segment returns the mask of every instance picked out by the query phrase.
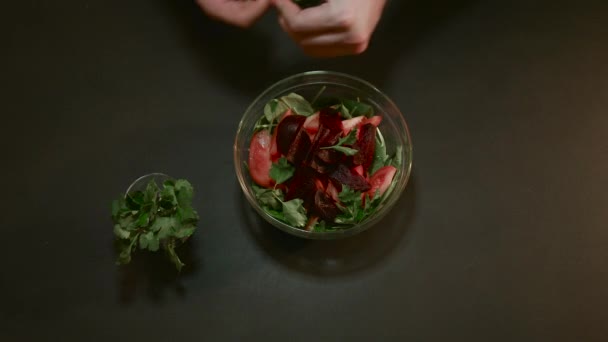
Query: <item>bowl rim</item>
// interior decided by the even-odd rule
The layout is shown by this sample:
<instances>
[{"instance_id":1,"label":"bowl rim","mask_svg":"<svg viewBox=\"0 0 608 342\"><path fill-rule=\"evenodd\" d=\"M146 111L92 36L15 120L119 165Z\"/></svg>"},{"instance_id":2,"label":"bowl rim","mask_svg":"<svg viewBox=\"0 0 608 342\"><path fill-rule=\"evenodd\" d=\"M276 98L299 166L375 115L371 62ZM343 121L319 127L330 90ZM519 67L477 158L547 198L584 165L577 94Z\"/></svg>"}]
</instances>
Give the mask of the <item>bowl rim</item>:
<instances>
[{"instance_id":1,"label":"bowl rim","mask_svg":"<svg viewBox=\"0 0 608 342\"><path fill-rule=\"evenodd\" d=\"M280 79L264 89L248 106L241 117L236 133L233 146L233 162L238 181L242 191L253 209L265 220L273 226L287 233L298 237L315 240L331 240L344 238L356 235L374 226L391 211L407 187L411 177L413 162L413 144L409 127L401 111L391 98L378 88L369 82L357 76L341 72L325 70L314 70L297 73ZM364 222L347 229L343 229L327 232L319 232L309 231L291 226L271 216L264 211L250 192L246 183L246 176L242 175L242 165L239 159L238 142L247 116L262 99L282 88L281 86L301 77L312 76L326 76L324 75L336 76L340 78L348 79L367 87L389 104L389 106L399 114L396 119L405 130L404 134L399 136L404 146L404 152L409 158L402 171L406 174L403 183L398 190L396 187L386 199L381 213L374 215ZM331 82L318 82L322 84Z\"/></svg>"}]
</instances>

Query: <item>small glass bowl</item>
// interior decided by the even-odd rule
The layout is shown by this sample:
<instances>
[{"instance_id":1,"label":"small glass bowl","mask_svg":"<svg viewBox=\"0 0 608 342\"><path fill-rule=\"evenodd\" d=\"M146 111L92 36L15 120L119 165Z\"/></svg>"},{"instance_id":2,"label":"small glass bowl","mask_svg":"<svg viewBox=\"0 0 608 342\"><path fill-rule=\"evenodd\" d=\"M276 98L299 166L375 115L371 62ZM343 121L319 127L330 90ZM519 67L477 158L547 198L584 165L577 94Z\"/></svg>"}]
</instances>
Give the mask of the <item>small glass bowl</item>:
<instances>
[{"instance_id":1,"label":"small glass bowl","mask_svg":"<svg viewBox=\"0 0 608 342\"><path fill-rule=\"evenodd\" d=\"M165 181L170 180L174 180L172 177L163 173L151 173L142 176L133 181L128 188L125 193L125 198L133 192L138 191L144 191L152 179L161 190Z\"/></svg>"},{"instance_id":2,"label":"small glass bowl","mask_svg":"<svg viewBox=\"0 0 608 342\"><path fill-rule=\"evenodd\" d=\"M346 74L327 71L311 71L290 76L273 84L254 100L245 112L238 127L233 148L234 156L234 164L237 177L243 192L248 201L258 214L275 227L295 236L310 239L336 239L351 236L362 232L371 227L387 214L395 204L406 187L411 172L412 162L412 145L409 130L402 114L392 100L371 84L359 78ZM318 95L321 88L325 88L319 96L318 101L328 98L340 98L357 99L372 106L377 114L381 114L383 118L379 128L385 140L388 155L394 154L398 146L402 146L401 164L396 175L396 185L392 192L384 199L375 212L363 221L347 229L342 229L323 232L307 231L287 224L276 219L266 213L258 203L252 188L253 181L250 176L246 164L248 157L250 141L253 135L255 124L263 114L265 104L272 99L294 92L310 101Z\"/></svg>"}]
</instances>

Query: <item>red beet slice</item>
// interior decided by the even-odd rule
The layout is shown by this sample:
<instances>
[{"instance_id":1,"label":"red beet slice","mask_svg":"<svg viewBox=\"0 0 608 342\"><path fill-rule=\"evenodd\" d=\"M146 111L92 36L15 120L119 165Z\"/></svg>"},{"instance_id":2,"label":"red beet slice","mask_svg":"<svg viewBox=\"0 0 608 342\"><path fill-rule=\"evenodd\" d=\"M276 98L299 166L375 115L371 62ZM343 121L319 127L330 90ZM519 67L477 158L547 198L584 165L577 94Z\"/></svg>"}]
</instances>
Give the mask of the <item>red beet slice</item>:
<instances>
[{"instance_id":1,"label":"red beet slice","mask_svg":"<svg viewBox=\"0 0 608 342\"><path fill-rule=\"evenodd\" d=\"M280 153L286 156L290 150L290 148L297 136L307 117L300 115L290 115L284 117L280 122L276 129L277 131L277 148Z\"/></svg>"},{"instance_id":2,"label":"red beet slice","mask_svg":"<svg viewBox=\"0 0 608 342\"><path fill-rule=\"evenodd\" d=\"M312 143L311 152L308 159L308 162L312 162L317 153L321 147L326 147L334 145L337 143L342 133L341 121L339 112L336 111L330 108L326 108L319 112L319 129Z\"/></svg>"},{"instance_id":3,"label":"red beet slice","mask_svg":"<svg viewBox=\"0 0 608 342\"><path fill-rule=\"evenodd\" d=\"M323 126L330 130L330 131L335 132L342 131L342 122L341 118L340 113L331 107L323 108L319 113L319 127Z\"/></svg>"},{"instance_id":4,"label":"red beet slice","mask_svg":"<svg viewBox=\"0 0 608 342\"><path fill-rule=\"evenodd\" d=\"M379 196L382 196L386 191L390 185L396 173L397 169L392 166L386 166L379 169L371 176L370 181L371 187L368 193L370 198L373 198L377 190L379 190Z\"/></svg>"},{"instance_id":5,"label":"red beet slice","mask_svg":"<svg viewBox=\"0 0 608 342\"><path fill-rule=\"evenodd\" d=\"M297 198L304 200L304 207L309 208L311 203L314 202L314 195L317 190L317 183L316 185L317 173L313 169L306 167L296 168L294 175L290 181L284 200L288 201Z\"/></svg>"},{"instance_id":6,"label":"red beet slice","mask_svg":"<svg viewBox=\"0 0 608 342\"><path fill-rule=\"evenodd\" d=\"M272 187L273 182L269 175L272 164L270 153L271 143L271 136L267 130L262 130L254 134L250 143L249 158L248 163L250 174L255 183L263 187Z\"/></svg>"},{"instance_id":7,"label":"red beet slice","mask_svg":"<svg viewBox=\"0 0 608 342\"><path fill-rule=\"evenodd\" d=\"M368 170L371 165L373 161L375 148L376 127L369 123L364 125L360 128L359 137L355 147L359 152L354 155L353 161L355 165L362 165L364 170Z\"/></svg>"},{"instance_id":8,"label":"red beet slice","mask_svg":"<svg viewBox=\"0 0 608 342\"><path fill-rule=\"evenodd\" d=\"M317 157L324 162L330 164L335 164L341 162L344 158L344 154L336 150L332 149L320 149L316 154Z\"/></svg>"},{"instance_id":9,"label":"red beet slice","mask_svg":"<svg viewBox=\"0 0 608 342\"><path fill-rule=\"evenodd\" d=\"M312 144L308 135L304 129L300 129L288 150L286 157L288 161L297 166L301 165L306 159L310 151Z\"/></svg>"},{"instance_id":10,"label":"red beet slice","mask_svg":"<svg viewBox=\"0 0 608 342\"><path fill-rule=\"evenodd\" d=\"M372 187L365 178L360 175L355 171L350 169L343 164L339 164L337 168L329 175L329 177L349 187L354 190L359 191L367 191Z\"/></svg>"},{"instance_id":11,"label":"red beet slice","mask_svg":"<svg viewBox=\"0 0 608 342\"><path fill-rule=\"evenodd\" d=\"M313 209L314 213L324 220L329 222L333 222L336 216L340 214L341 210L337 206L334 200L321 190L317 190L314 197L314 205Z\"/></svg>"}]
</instances>

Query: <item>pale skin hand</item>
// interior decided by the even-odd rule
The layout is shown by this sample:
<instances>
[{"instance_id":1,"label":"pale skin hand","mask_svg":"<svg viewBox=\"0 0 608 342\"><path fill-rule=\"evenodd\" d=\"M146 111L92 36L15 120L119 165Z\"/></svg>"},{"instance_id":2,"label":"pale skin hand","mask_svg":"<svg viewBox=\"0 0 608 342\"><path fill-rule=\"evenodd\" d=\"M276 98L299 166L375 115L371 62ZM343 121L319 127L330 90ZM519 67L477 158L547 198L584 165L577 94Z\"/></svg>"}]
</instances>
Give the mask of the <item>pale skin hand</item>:
<instances>
[{"instance_id":1,"label":"pale skin hand","mask_svg":"<svg viewBox=\"0 0 608 342\"><path fill-rule=\"evenodd\" d=\"M284 31L309 55L316 57L331 57L360 54L367 49L369 42L382 14L386 0L328 0L320 6L302 9L290 0L270 0L279 12L279 22Z\"/></svg>"},{"instance_id":2,"label":"pale skin hand","mask_svg":"<svg viewBox=\"0 0 608 342\"><path fill-rule=\"evenodd\" d=\"M250 27L254 23L266 12L270 5L270 0L196 0L197 3L206 14L214 19L222 21L232 25L244 28Z\"/></svg>"}]
</instances>

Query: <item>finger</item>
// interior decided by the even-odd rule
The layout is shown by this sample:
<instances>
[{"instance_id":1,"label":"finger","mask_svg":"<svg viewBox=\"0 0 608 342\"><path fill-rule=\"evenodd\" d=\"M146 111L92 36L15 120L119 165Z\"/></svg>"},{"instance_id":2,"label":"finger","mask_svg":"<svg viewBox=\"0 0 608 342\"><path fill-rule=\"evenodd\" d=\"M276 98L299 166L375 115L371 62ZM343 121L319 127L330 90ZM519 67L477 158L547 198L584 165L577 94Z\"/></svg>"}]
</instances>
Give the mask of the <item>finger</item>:
<instances>
[{"instance_id":1,"label":"finger","mask_svg":"<svg viewBox=\"0 0 608 342\"><path fill-rule=\"evenodd\" d=\"M316 7L308 8L303 10L290 0L273 0L273 4L278 10L280 15L284 20L289 31L302 35L336 29L337 28L343 28L339 25L336 25L336 18L332 17L332 13L330 3L324 3Z\"/></svg>"},{"instance_id":2,"label":"finger","mask_svg":"<svg viewBox=\"0 0 608 342\"><path fill-rule=\"evenodd\" d=\"M291 0L271 0L272 3L276 8L281 16L289 17L293 17L297 15L298 13L302 11L300 7Z\"/></svg>"},{"instance_id":3,"label":"finger","mask_svg":"<svg viewBox=\"0 0 608 342\"><path fill-rule=\"evenodd\" d=\"M199 0L197 2L206 14L211 17L240 27L247 27L251 25L264 14L270 4L270 0L242 1L231 1L225 2L220 5L216 3L209 3L205 1Z\"/></svg>"}]
</instances>

